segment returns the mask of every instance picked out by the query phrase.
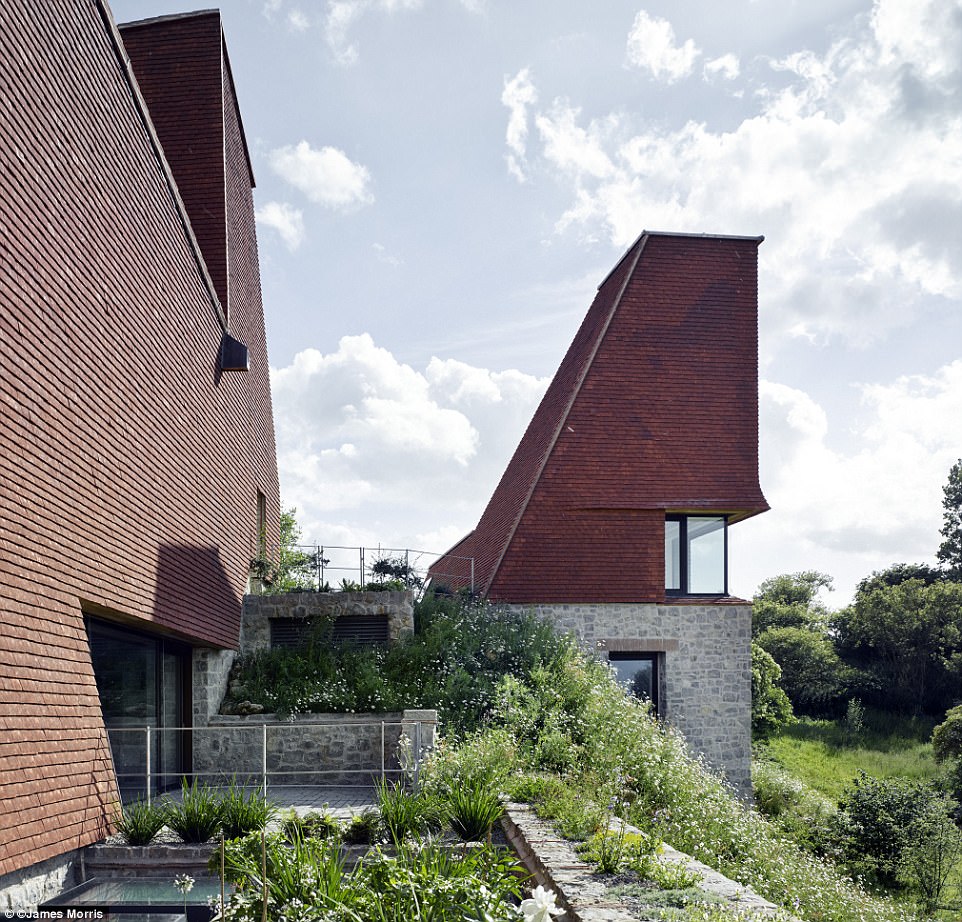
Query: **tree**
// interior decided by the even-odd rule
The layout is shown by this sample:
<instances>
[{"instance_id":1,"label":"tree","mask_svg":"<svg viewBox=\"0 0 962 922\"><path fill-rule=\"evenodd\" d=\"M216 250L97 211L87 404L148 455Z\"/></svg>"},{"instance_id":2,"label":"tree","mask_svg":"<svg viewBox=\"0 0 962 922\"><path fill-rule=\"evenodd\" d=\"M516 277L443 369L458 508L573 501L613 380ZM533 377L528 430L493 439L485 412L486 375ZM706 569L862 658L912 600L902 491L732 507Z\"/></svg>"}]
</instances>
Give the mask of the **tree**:
<instances>
[{"instance_id":1,"label":"tree","mask_svg":"<svg viewBox=\"0 0 962 922\"><path fill-rule=\"evenodd\" d=\"M820 589L832 590L833 579L828 575L817 571L803 571L791 574L783 574L767 579L760 584L753 600L753 633L757 635L772 627L789 627L806 628L823 632L829 616L828 609L816 599Z\"/></svg>"},{"instance_id":2,"label":"tree","mask_svg":"<svg viewBox=\"0 0 962 922\"><path fill-rule=\"evenodd\" d=\"M833 709L847 688L847 672L828 635L805 627L786 626L769 628L756 637L755 643L771 656L781 668L781 684L796 711L814 716Z\"/></svg>"},{"instance_id":3,"label":"tree","mask_svg":"<svg viewBox=\"0 0 962 922\"><path fill-rule=\"evenodd\" d=\"M794 719L791 702L785 692L778 684L781 676L781 669L772 657L755 643L751 644L752 694L752 735L754 740L764 740Z\"/></svg>"},{"instance_id":4,"label":"tree","mask_svg":"<svg viewBox=\"0 0 962 922\"><path fill-rule=\"evenodd\" d=\"M314 553L305 552L300 544L302 533L296 519L296 507L287 509L281 508L278 552L276 559L265 554L253 559L251 563L251 575L261 579L266 590L272 594L301 591L310 591L316 588L315 580L320 564L328 562L319 560L319 550Z\"/></svg>"},{"instance_id":5,"label":"tree","mask_svg":"<svg viewBox=\"0 0 962 922\"><path fill-rule=\"evenodd\" d=\"M857 587L858 594L866 594L872 590L891 586L896 586L913 579L922 581L926 586L944 580L946 575L944 571L926 564L894 563L882 571L875 571L869 576L860 581Z\"/></svg>"},{"instance_id":6,"label":"tree","mask_svg":"<svg viewBox=\"0 0 962 922\"><path fill-rule=\"evenodd\" d=\"M962 581L962 458L950 468L947 484L943 487L943 525L941 531L943 541L938 550L937 557L944 567L950 579Z\"/></svg>"},{"instance_id":7,"label":"tree","mask_svg":"<svg viewBox=\"0 0 962 922\"><path fill-rule=\"evenodd\" d=\"M962 668L962 583L942 581L926 585L921 579L911 579L897 585L880 587L857 593L853 605L838 613L834 621L838 649L843 659L859 671L862 696L882 707L909 713L946 711L957 699Z\"/></svg>"}]
</instances>

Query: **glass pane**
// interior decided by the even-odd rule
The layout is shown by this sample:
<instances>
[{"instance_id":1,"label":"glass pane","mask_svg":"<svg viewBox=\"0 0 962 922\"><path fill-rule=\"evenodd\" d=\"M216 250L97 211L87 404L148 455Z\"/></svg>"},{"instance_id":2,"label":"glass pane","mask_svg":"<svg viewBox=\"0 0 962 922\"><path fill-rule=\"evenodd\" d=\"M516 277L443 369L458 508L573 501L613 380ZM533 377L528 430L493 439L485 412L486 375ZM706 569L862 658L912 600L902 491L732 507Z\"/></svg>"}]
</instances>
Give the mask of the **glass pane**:
<instances>
[{"instance_id":1,"label":"glass pane","mask_svg":"<svg viewBox=\"0 0 962 922\"><path fill-rule=\"evenodd\" d=\"M179 786L182 767L182 746L183 734L179 728L184 726L182 689L183 683L183 659L180 655L165 651L162 656L163 670L163 681L161 691L163 714L163 729L159 734L161 743L159 769L161 773L160 784L161 789Z\"/></svg>"},{"instance_id":2,"label":"glass pane","mask_svg":"<svg viewBox=\"0 0 962 922\"><path fill-rule=\"evenodd\" d=\"M631 693L637 697L655 702L654 660L650 657L643 657L633 658L625 656L612 656L609 661L615 671L617 681L626 686Z\"/></svg>"},{"instance_id":3,"label":"glass pane","mask_svg":"<svg viewBox=\"0 0 962 922\"><path fill-rule=\"evenodd\" d=\"M680 554L681 546L680 537L682 524L678 521L665 520L665 586L667 590L681 590L681 558Z\"/></svg>"},{"instance_id":4,"label":"glass pane","mask_svg":"<svg viewBox=\"0 0 962 922\"><path fill-rule=\"evenodd\" d=\"M725 519L721 517L701 517L689 516L687 520L688 560L688 592L694 594L703 593L725 594Z\"/></svg>"}]
</instances>

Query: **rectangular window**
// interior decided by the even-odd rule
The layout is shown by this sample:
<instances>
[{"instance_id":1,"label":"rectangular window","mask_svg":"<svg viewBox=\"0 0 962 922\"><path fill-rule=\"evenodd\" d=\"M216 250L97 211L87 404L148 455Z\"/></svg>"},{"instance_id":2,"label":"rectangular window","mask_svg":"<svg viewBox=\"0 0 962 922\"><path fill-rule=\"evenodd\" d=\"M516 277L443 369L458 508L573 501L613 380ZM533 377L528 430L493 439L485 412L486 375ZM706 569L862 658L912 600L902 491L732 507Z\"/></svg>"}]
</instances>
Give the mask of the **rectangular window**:
<instances>
[{"instance_id":1,"label":"rectangular window","mask_svg":"<svg viewBox=\"0 0 962 922\"><path fill-rule=\"evenodd\" d=\"M267 552L267 517L266 496L258 490L257 495L257 553L259 557L265 557Z\"/></svg>"},{"instance_id":2,"label":"rectangular window","mask_svg":"<svg viewBox=\"0 0 962 922\"><path fill-rule=\"evenodd\" d=\"M656 713L658 709L658 655L653 653L617 652L609 652L609 662L615 672L616 680L627 688L630 693L641 699L651 701Z\"/></svg>"},{"instance_id":3,"label":"rectangular window","mask_svg":"<svg viewBox=\"0 0 962 922\"><path fill-rule=\"evenodd\" d=\"M665 520L665 558L666 592L675 595L727 595L727 516L670 515Z\"/></svg>"}]
</instances>

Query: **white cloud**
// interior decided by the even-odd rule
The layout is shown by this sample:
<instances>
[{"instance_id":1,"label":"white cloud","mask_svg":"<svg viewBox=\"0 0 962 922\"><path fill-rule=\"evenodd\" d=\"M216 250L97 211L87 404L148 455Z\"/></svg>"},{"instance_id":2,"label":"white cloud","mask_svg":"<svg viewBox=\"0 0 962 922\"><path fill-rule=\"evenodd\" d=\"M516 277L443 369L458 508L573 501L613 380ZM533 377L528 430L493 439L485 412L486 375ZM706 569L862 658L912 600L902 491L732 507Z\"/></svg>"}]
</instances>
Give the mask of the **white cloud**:
<instances>
[{"instance_id":1,"label":"white cloud","mask_svg":"<svg viewBox=\"0 0 962 922\"><path fill-rule=\"evenodd\" d=\"M512 79L505 78L501 101L510 111L506 134L506 142L509 150L506 156L509 172L522 182L526 180L525 171L526 147L528 132L528 108L537 102L537 93L531 81L528 68L523 68Z\"/></svg>"},{"instance_id":2,"label":"white cloud","mask_svg":"<svg viewBox=\"0 0 962 922\"><path fill-rule=\"evenodd\" d=\"M717 58L705 62L703 70L706 80L718 76L728 80L734 80L740 75L740 62L737 56L731 53L728 53Z\"/></svg>"},{"instance_id":3,"label":"white cloud","mask_svg":"<svg viewBox=\"0 0 962 922\"><path fill-rule=\"evenodd\" d=\"M637 13L627 40L627 59L630 64L648 72L656 79L671 84L691 74L696 60L701 52L690 38L681 46L677 45L673 27L667 20L650 16L646 11L642 10Z\"/></svg>"},{"instance_id":4,"label":"white cloud","mask_svg":"<svg viewBox=\"0 0 962 922\"><path fill-rule=\"evenodd\" d=\"M307 141L301 141L295 146L286 146L272 150L269 156L271 168L280 176L307 196L311 201L339 211L349 211L374 201L374 195L370 190L371 178L367 168L350 160L342 150L328 146L315 150Z\"/></svg>"},{"instance_id":5,"label":"white cloud","mask_svg":"<svg viewBox=\"0 0 962 922\"><path fill-rule=\"evenodd\" d=\"M335 352L324 354L311 348L298 354L290 366L271 371L276 425L278 461L284 504L297 506L306 537L325 543L407 545L442 551L475 525L548 382L516 371L495 372L458 362L433 358L421 372L400 362L387 350L376 346L369 334L342 337Z\"/></svg>"},{"instance_id":6,"label":"white cloud","mask_svg":"<svg viewBox=\"0 0 962 922\"><path fill-rule=\"evenodd\" d=\"M356 63L359 55L358 45L350 37L351 28L368 12L375 11L389 14L420 9L423 5L423 0L328 0L325 24L325 39L336 61L341 65L348 66Z\"/></svg>"},{"instance_id":7,"label":"white cloud","mask_svg":"<svg viewBox=\"0 0 962 922\"><path fill-rule=\"evenodd\" d=\"M395 255L387 251L385 247L379 243L375 243L371 246L374 249L377 261L392 267L397 268L403 265L403 260Z\"/></svg>"},{"instance_id":8,"label":"white cloud","mask_svg":"<svg viewBox=\"0 0 962 922\"><path fill-rule=\"evenodd\" d=\"M526 144L526 175L542 173L566 186L571 199L555 225L559 234L576 228L587 239L603 236L624 247L645 227L668 230L766 235L760 255L769 343L801 332L818 342L838 336L858 345L866 345L917 318L924 303L939 311L938 299L962 298L962 250L950 244L962 234L962 2L878 0L872 16L853 19L848 32L823 54L802 50L769 63L774 81L750 100L753 111L739 122L716 128L704 122L644 123L622 111L586 123L576 103L560 100L533 113L541 145ZM640 13L633 33L633 57L666 76L686 71L688 57L658 57L657 48L675 49L668 26ZM648 35L644 54L639 35Z\"/></svg>"},{"instance_id":9,"label":"white cloud","mask_svg":"<svg viewBox=\"0 0 962 922\"><path fill-rule=\"evenodd\" d=\"M302 212L289 204L271 201L256 210L255 217L259 225L273 229L278 233L289 250L294 251L299 247L305 237L305 230Z\"/></svg>"},{"instance_id":10,"label":"white cloud","mask_svg":"<svg viewBox=\"0 0 962 922\"><path fill-rule=\"evenodd\" d=\"M306 15L300 10L295 8L289 11L287 17L288 24L294 31L301 32L306 31L310 26L310 21Z\"/></svg>"},{"instance_id":11,"label":"white cloud","mask_svg":"<svg viewBox=\"0 0 962 922\"><path fill-rule=\"evenodd\" d=\"M745 575L737 591L746 595L766 576L803 569L823 569L836 577L839 591L832 604L845 604L858 580L894 562L934 562L942 516L942 489L950 467L962 454L962 440L953 421L962 418L962 359L925 376L902 376L890 382L857 385L862 407L855 420L845 420L846 433L838 433L839 424L805 392L766 380L760 387L761 481L773 511L733 530L732 543L749 562L738 566ZM845 451L833 445L853 438L856 449Z\"/></svg>"}]
</instances>

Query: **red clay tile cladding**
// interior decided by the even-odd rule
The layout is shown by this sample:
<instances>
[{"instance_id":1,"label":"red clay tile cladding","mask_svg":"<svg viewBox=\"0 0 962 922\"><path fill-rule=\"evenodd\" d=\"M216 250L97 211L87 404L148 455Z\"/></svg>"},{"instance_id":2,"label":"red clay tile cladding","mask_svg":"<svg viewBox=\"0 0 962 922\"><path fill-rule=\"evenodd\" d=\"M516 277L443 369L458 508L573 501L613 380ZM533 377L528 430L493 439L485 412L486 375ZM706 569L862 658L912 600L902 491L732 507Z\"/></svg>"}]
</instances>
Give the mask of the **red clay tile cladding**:
<instances>
[{"instance_id":1,"label":"red clay tile cladding","mask_svg":"<svg viewBox=\"0 0 962 922\"><path fill-rule=\"evenodd\" d=\"M768 509L757 481L757 239L644 233L605 280L475 531L452 552L475 557L476 584L490 599L514 602L664 601L663 519L666 511L712 511L728 513L736 520ZM434 567L438 573L456 569L444 558Z\"/></svg>"},{"instance_id":2,"label":"red clay tile cladding","mask_svg":"<svg viewBox=\"0 0 962 922\"><path fill-rule=\"evenodd\" d=\"M220 129L214 116L193 127L197 149L205 148L209 126L222 150L210 182L221 189L220 235L223 266L211 255L211 276L222 279L214 294L205 282L167 173L156 155L105 9L94 2L13 0L0 6L0 382L0 423L4 438L0 461L0 875L95 840L101 835L116 795L82 617L83 609L104 612L205 645L233 646L249 559L256 551L256 493L267 495L271 536L276 536L279 500L248 164L217 20L213 42L204 44L214 103L229 112ZM231 301L232 329L251 349L251 372L218 374L217 360L224 325L218 298Z\"/></svg>"}]
</instances>

